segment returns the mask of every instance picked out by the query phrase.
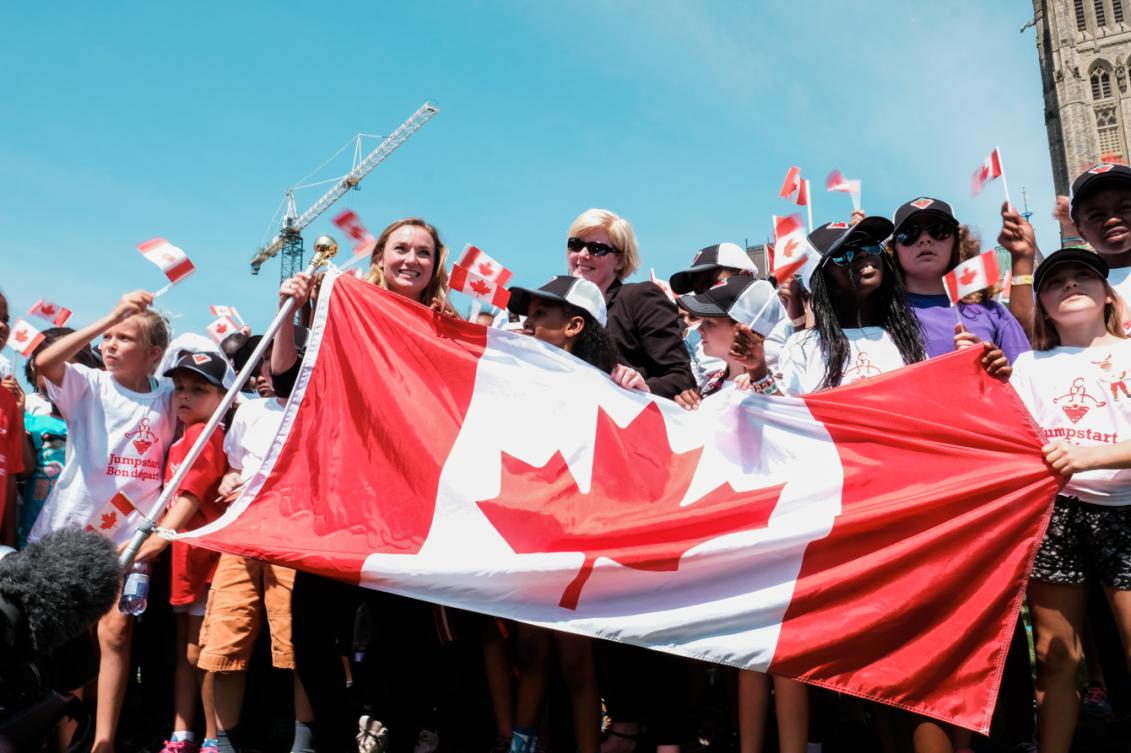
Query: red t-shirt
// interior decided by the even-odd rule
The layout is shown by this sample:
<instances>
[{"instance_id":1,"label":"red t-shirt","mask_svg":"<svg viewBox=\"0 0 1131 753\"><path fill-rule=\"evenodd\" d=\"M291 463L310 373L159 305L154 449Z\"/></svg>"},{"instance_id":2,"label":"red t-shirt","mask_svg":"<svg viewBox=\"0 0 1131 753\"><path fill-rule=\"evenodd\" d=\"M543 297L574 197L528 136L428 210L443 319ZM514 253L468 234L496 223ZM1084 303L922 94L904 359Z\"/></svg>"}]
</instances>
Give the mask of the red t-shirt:
<instances>
[{"instance_id":1,"label":"red t-shirt","mask_svg":"<svg viewBox=\"0 0 1131 753\"><path fill-rule=\"evenodd\" d=\"M22 429L22 421L15 398L7 389L0 387L0 520L2 522L8 500L8 477L24 472L24 433Z\"/></svg>"},{"instance_id":2,"label":"red t-shirt","mask_svg":"<svg viewBox=\"0 0 1131 753\"><path fill-rule=\"evenodd\" d=\"M202 452L180 485L178 494L187 493L196 497L200 505L198 511L180 530L185 531L198 528L218 518L225 511L225 506L217 502L219 484L227 469L227 461L223 449L224 432L218 428L210 437ZM172 548L170 603L175 606L191 604L204 596L220 554L179 541L173 541ZM170 449L167 460L165 482L168 483L204 428L204 423L198 423L186 428L183 436Z\"/></svg>"}]
</instances>

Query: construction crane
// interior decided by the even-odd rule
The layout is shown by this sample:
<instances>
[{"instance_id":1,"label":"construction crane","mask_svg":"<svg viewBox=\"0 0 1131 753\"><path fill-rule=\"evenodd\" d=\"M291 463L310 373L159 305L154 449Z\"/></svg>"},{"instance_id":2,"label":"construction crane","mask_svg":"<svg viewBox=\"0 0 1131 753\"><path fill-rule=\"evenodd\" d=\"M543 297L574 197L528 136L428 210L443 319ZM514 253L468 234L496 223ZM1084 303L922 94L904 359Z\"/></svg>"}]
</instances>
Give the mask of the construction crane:
<instances>
[{"instance_id":1,"label":"construction crane","mask_svg":"<svg viewBox=\"0 0 1131 753\"><path fill-rule=\"evenodd\" d=\"M282 252L281 280L289 279L303 269L303 249L301 232L305 228L350 190L357 188L362 179L370 173L394 151L423 126L438 112L438 106L427 100L415 113L388 136L360 162L356 161L352 170L334 183L332 187L301 214L297 212L294 199L294 188L288 189L286 198L287 208L280 229L273 239L260 248L251 261L252 274L256 275L265 261Z\"/></svg>"}]
</instances>

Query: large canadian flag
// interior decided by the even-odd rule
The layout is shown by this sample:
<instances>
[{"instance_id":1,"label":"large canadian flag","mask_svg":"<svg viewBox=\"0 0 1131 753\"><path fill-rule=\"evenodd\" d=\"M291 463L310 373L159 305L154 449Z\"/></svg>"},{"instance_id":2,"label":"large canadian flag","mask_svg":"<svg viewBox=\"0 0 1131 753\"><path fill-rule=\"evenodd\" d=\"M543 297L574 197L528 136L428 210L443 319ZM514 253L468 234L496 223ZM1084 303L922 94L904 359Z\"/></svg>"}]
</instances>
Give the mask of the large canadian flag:
<instances>
[{"instance_id":1,"label":"large canadian flag","mask_svg":"<svg viewBox=\"0 0 1131 753\"><path fill-rule=\"evenodd\" d=\"M1038 431L1010 386L984 374L975 348L801 399L732 391L719 393L690 413L663 399L620 389L603 373L536 339L453 319L333 270L327 274L302 369L268 459L222 518L183 537L202 546L264 559L424 600L709 661L774 673L902 707L973 729L987 731L1006 651L1033 558L1059 482L1042 460Z\"/></svg>"}]
</instances>

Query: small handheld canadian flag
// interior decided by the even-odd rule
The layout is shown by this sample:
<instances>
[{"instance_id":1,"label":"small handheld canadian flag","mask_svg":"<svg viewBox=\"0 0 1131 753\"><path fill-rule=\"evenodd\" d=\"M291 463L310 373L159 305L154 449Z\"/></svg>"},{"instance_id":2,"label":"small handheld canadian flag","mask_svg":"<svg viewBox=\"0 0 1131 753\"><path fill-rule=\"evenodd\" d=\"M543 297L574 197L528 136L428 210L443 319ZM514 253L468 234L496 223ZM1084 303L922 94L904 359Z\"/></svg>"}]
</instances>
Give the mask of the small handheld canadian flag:
<instances>
[{"instance_id":1,"label":"small handheld canadian flag","mask_svg":"<svg viewBox=\"0 0 1131 753\"><path fill-rule=\"evenodd\" d=\"M183 250L171 244L163 238L154 238L137 245L138 251L163 271L168 278L171 284L175 284L193 272L196 269Z\"/></svg>"},{"instance_id":2,"label":"small handheld canadian flag","mask_svg":"<svg viewBox=\"0 0 1131 753\"><path fill-rule=\"evenodd\" d=\"M7 345L27 358L44 339L44 335L32 325L23 319L17 319L10 333Z\"/></svg>"},{"instance_id":3,"label":"small handheld canadian flag","mask_svg":"<svg viewBox=\"0 0 1131 753\"><path fill-rule=\"evenodd\" d=\"M810 248L800 216L794 214L787 217L773 217L775 243L773 257L771 264L771 273L780 284L785 284L795 275L800 275L807 285L809 275L816 265L816 260L810 252Z\"/></svg>"},{"instance_id":4,"label":"small handheld canadian flag","mask_svg":"<svg viewBox=\"0 0 1131 753\"><path fill-rule=\"evenodd\" d=\"M1001 176L1006 202L1011 204L1007 182L1005 177L999 148L995 147L991 153L973 173L971 181L971 196L977 196L984 190L985 185Z\"/></svg>"},{"instance_id":5,"label":"small handheld canadian flag","mask_svg":"<svg viewBox=\"0 0 1131 753\"><path fill-rule=\"evenodd\" d=\"M858 179L851 180L845 179L840 170L834 169L829 174L826 181L826 187L828 192L840 192L849 193L852 199L854 210L860 210L861 181Z\"/></svg>"},{"instance_id":6,"label":"small handheld canadian flag","mask_svg":"<svg viewBox=\"0 0 1131 753\"><path fill-rule=\"evenodd\" d=\"M468 244L457 264L485 279L495 282L499 285L506 285L512 275L509 269L498 262L474 245Z\"/></svg>"},{"instance_id":7,"label":"small handheld canadian flag","mask_svg":"<svg viewBox=\"0 0 1131 753\"><path fill-rule=\"evenodd\" d=\"M356 242L353 249L354 256L363 256L371 254L376 246L377 240L366 229L355 212L347 209L333 218L333 222L345 233Z\"/></svg>"},{"instance_id":8,"label":"small handheld canadian flag","mask_svg":"<svg viewBox=\"0 0 1131 753\"><path fill-rule=\"evenodd\" d=\"M122 492L117 492L114 497L99 510L85 528L85 530L98 533L111 538L118 529L125 525L130 515L137 511L131 500Z\"/></svg>"},{"instance_id":9,"label":"small handheld canadian flag","mask_svg":"<svg viewBox=\"0 0 1131 753\"><path fill-rule=\"evenodd\" d=\"M454 264L450 278L450 287L479 300L490 303L499 308L505 308L510 296L510 292L495 281L487 279L464 267L459 264Z\"/></svg>"},{"instance_id":10,"label":"small handheld canadian flag","mask_svg":"<svg viewBox=\"0 0 1131 753\"><path fill-rule=\"evenodd\" d=\"M801 186L800 168L795 166L791 166L788 171L780 190L780 197L787 199L794 199L795 195L799 190Z\"/></svg>"},{"instance_id":11,"label":"small handheld canadian flag","mask_svg":"<svg viewBox=\"0 0 1131 753\"><path fill-rule=\"evenodd\" d=\"M223 305L210 305L210 313L216 317L227 317L242 324L244 320L242 318L235 307Z\"/></svg>"},{"instance_id":12,"label":"small handheld canadian flag","mask_svg":"<svg viewBox=\"0 0 1131 753\"><path fill-rule=\"evenodd\" d=\"M69 309L41 298L33 305L29 311L29 315L38 316L43 319L50 322L57 327L65 326L66 322L70 319L72 313Z\"/></svg>"},{"instance_id":13,"label":"small handheld canadian flag","mask_svg":"<svg viewBox=\"0 0 1131 753\"><path fill-rule=\"evenodd\" d=\"M945 275L943 279L947 293L952 305L956 304L965 297L996 284L1001 276L994 249L990 250L960 264L953 270Z\"/></svg>"},{"instance_id":14,"label":"small handheld canadian flag","mask_svg":"<svg viewBox=\"0 0 1131 753\"><path fill-rule=\"evenodd\" d=\"M218 344L238 329L234 322L227 316L221 316L209 324L207 328L210 335Z\"/></svg>"}]
</instances>

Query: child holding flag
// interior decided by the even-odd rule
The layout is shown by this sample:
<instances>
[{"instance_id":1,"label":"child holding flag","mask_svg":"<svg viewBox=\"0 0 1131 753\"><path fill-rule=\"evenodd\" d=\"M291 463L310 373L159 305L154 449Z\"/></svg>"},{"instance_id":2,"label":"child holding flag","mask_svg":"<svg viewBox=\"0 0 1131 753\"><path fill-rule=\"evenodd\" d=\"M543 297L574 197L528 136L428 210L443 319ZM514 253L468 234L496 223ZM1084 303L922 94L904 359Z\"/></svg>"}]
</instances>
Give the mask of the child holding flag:
<instances>
[{"instance_id":1,"label":"child holding flag","mask_svg":"<svg viewBox=\"0 0 1131 753\"><path fill-rule=\"evenodd\" d=\"M599 746L601 700L593 654L592 638L547 630L525 624L519 626L519 674L518 703L510 749L511 753L533 753L537 748L537 734L548 685L547 668L555 638L563 676L571 698L577 750L581 753L597 753ZM538 289L510 288L509 311L524 317L523 331L530 336L561 348L610 375L621 387L649 392L649 388L639 372L615 363L614 349L604 329L607 311L603 295L595 284L579 277L561 275L553 278Z\"/></svg>"},{"instance_id":2,"label":"child holding flag","mask_svg":"<svg viewBox=\"0 0 1131 753\"><path fill-rule=\"evenodd\" d=\"M1127 398L1126 380L1131 377L1131 343L1123 333L1122 300L1108 281L1108 265L1103 257L1085 249L1067 248L1050 255L1035 273L1034 351L1021 355L1015 363L1011 382L1050 442L1044 449L1048 463L1070 479L1057 498L1049 526L1034 563L1028 594L1035 634L1037 657L1038 744L1042 753L1067 753L1071 747L1079 709L1076 675L1082 656L1081 633L1086 615L1088 578L1096 578L1104 588L1127 655L1131 653L1131 470L1131 399Z\"/></svg>"},{"instance_id":3,"label":"child holding flag","mask_svg":"<svg viewBox=\"0 0 1131 753\"><path fill-rule=\"evenodd\" d=\"M972 237L968 228L957 221L949 204L939 199L919 197L902 205L895 213L893 234L887 245L906 288L908 302L921 326L927 357L934 357L955 350L956 321L961 321L962 330L982 341L997 344L1011 362L1021 353L1030 349L1024 330L1009 310L991 298L996 281L975 295L964 298L952 308L942 278L961 262L976 257L980 252L976 238Z\"/></svg>"},{"instance_id":4,"label":"child holding flag","mask_svg":"<svg viewBox=\"0 0 1131 753\"><path fill-rule=\"evenodd\" d=\"M200 753L216 753L218 746L211 673L206 673L196 667L200 651L199 639L210 582L219 558L218 553L177 541L172 543L170 601L175 615L176 633L176 659L174 683L174 729L161 753L188 753L194 749L194 719L198 698L202 701L205 720L205 738L199 748ZM173 400L177 417L184 426L184 434L170 449L166 474L167 483L223 399L226 390L223 383L229 368L223 357L215 352L185 353L164 375L174 381ZM188 530L198 528L220 517L224 508L219 502L219 485L227 469L223 430L217 427L182 483L159 525L165 529ZM138 552L136 560L154 559L171 542L159 536L150 536Z\"/></svg>"},{"instance_id":5,"label":"child holding flag","mask_svg":"<svg viewBox=\"0 0 1131 753\"><path fill-rule=\"evenodd\" d=\"M165 454L173 439L176 418L172 408L172 383L152 376L170 339L164 318L151 309L153 294L140 290L125 294L111 312L83 328L57 340L35 357L35 369L45 380L49 399L58 407L70 435L84 439L70 446L63 470L28 538L34 542L51 531L70 526L93 526L122 546L134 532L129 522L136 515L118 516L113 511L99 515L117 494L124 494L134 505L146 510L161 492ZM114 608L98 624L101 657L93 753L111 753L127 683L133 620ZM99 335L106 372L68 362Z\"/></svg>"}]
</instances>

